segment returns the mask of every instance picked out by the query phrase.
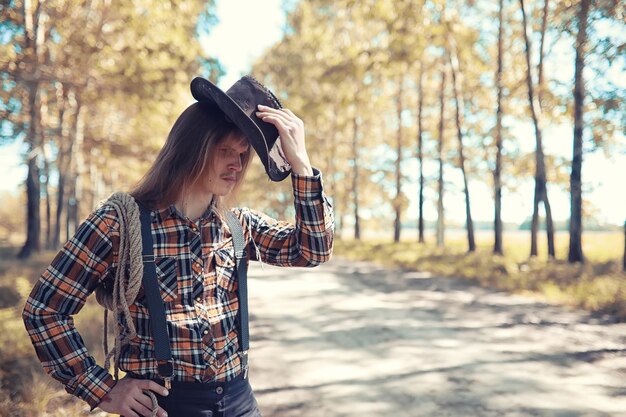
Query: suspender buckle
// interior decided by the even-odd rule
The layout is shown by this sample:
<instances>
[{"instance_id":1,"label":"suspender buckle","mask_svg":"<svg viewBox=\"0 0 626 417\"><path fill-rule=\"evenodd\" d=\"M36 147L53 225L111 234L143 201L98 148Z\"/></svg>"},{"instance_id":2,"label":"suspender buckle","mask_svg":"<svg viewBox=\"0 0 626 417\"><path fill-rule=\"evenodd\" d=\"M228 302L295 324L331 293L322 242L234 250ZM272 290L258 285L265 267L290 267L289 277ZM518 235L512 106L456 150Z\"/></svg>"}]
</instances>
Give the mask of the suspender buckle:
<instances>
[{"instance_id":1,"label":"suspender buckle","mask_svg":"<svg viewBox=\"0 0 626 417\"><path fill-rule=\"evenodd\" d=\"M166 360L157 360L157 372L164 381L165 387L169 390L171 387L171 381L174 373L173 370L173 365L172 361Z\"/></svg>"},{"instance_id":2,"label":"suspender buckle","mask_svg":"<svg viewBox=\"0 0 626 417\"><path fill-rule=\"evenodd\" d=\"M155 259L153 254L143 254L142 257L143 263L154 263Z\"/></svg>"}]
</instances>

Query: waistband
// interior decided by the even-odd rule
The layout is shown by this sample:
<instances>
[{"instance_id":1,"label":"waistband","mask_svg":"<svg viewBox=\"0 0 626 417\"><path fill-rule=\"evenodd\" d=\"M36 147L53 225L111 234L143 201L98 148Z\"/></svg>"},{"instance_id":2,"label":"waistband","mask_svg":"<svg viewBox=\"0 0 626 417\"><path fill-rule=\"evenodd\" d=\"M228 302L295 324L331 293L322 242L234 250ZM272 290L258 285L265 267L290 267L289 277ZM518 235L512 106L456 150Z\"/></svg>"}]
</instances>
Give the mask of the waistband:
<instances>
[{"instance_id":1,"label":"waistband","mask_svg":"<svg viewBox=\"0 0 626 417\"><path fill-rule=\"evenodd\" d=\"M185 381L181 381L171 380L171 390L198 391L203 391L216 392L219 394L237 391L246 386L248 382L244 372L240 372L237 376L230 380L226 381L205 382ZM158 379L148 378L144 376L130 373L128 376L135 379L150 379L162 386L165 386L165 381L162 379Z\"/></svg>"}]
</instances>

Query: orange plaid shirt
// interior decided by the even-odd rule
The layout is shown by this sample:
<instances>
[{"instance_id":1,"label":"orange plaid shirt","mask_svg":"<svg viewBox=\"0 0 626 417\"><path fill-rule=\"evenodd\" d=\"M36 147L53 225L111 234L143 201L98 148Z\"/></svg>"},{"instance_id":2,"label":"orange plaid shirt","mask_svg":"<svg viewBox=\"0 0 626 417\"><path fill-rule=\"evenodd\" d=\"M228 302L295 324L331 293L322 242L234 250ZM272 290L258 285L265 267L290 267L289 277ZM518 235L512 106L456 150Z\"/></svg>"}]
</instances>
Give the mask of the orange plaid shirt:
<instances>
[{"instance_id":1,"label":"orange plaid shirt","mask_svg":"<svg viewBox=\"0 0 626 417\"><path fill-rule=\"evenodd\" d=\"M173 206L151 212L155 261L160 289L165 305L175 372L174 380L203 382L231 380L241 372L241 366L236 322L238 306L234 251L230 232L211 205L198 222L191 222ZM89 295L100 285L111 285L118 264L119 224L116 211L106 204L91 214L59 253L34 286L23 312L24 321L36 352L46 371L65 385L67 392L82 398L94 409L115 384L113 376L96 362L87 350L73 323L72 316L80 311ZM315 266L328 260L332 254L333 234L333 209L323 193L321 175L316 169L313 177L292 175L296 224L275 220L257 211L246 209L232 209L242 224L250 258L274 265L307 267ZM157 378L154 344L149 325L147 308L142 289L130 309L138 334L128 345L123 346L119 365L121 370L151 378Z\"/></svg>"}]
</instances>

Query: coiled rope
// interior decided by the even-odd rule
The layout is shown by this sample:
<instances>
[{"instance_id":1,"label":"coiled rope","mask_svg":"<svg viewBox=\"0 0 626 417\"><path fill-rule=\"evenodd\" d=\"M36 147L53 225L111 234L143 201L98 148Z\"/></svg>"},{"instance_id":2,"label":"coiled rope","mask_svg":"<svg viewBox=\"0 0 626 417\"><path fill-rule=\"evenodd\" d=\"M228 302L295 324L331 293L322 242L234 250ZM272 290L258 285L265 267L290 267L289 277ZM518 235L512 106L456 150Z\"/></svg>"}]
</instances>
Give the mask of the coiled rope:
<instances>
[{"instance_id":1,"label":"coiled rope","mask_svg":"<svg viewBox=\"0 0 626 417\"><path fill-rule=\"evenodd\" d=\"M113 358L114 374L115 380L119 380L119 360L122 348L138 335L130 313L129 305L134 302L141 287L143 274L142 244L141 227L138 204L130 194L122 192L116 192L101 204L113 207L117 211L119 226L119 233L118 264L114 278L113 291L100 285L96 290L96 298L99 304L104 307L104 324L103 347L105 355L105 369L109 369L111 357ZM116 325L114 349L109 351L108 345L108 314L109 310L116 315L118 327ZM158 403L155 395L146 389L145 393L152 399L152 410L151 417L156 417Z\"/></svg>"}]
</instances>

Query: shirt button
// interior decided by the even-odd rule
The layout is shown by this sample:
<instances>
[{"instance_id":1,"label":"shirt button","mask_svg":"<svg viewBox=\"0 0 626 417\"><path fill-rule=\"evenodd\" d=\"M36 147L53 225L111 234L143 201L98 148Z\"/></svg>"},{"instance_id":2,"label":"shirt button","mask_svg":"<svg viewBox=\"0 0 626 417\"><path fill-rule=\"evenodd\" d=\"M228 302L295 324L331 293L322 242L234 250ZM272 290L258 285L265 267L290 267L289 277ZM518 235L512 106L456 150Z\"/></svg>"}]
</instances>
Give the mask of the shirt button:
<instances>
[{"instance_id":1,"label":"shirt button","mask_svg":"<svg viewBox=\"0 0 626 417\"><path fill-rule=\"evenodd\" d=\"M204 330L203 333L205 335L207 335L209 332L209 330Z\"/></svg>"},{"instance_id":2,"label":"shirt button","mask_svg":"<svg viewBox=\"0 0 626 417\"><path fill-rule=\"evenodd\" d=\"M223 393L223 389L221 386L216 388L216 392L218 395Z\"/></svg>"},{"instance_id":3,"label":"shirt button","mask_svg":"<svg viewBox=\"0 0 626 417\"><path fill-rule=\"evenodd\" d=\"M199 303L202 303L203 301L203 300L202 296L197 296L195 300Z\"/></svg>"}]
</instances>

